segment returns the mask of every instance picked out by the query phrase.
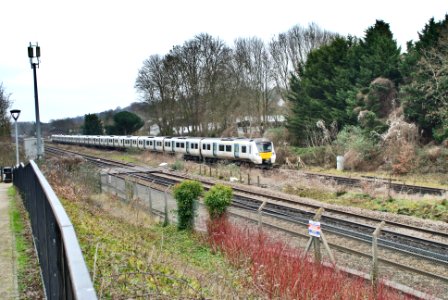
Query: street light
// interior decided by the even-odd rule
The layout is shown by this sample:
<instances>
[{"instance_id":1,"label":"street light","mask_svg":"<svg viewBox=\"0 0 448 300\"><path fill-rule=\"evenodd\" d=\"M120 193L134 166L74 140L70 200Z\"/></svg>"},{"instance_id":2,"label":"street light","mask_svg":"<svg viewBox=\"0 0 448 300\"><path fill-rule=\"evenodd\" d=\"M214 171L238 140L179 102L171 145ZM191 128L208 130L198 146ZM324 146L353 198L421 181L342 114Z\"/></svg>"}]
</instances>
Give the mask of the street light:
<instances>
[{"instance_id":1,"label":"street light","mask_svg":"<svg viewBox=\"0 0 448 300\"><path fill-rule=\"evenodd\" d=\"M42 149L41 134L41 130L39 112L38 96L37 81L36 66L38 67L40 63L40 48L37 42L34 46L30 41L28 49L28 56L30 60L31 68L33 69L34 81L34 90L35 102L36 124L37 146L37 155L39 160L42 156Z\"/></svg>"},{"instance_id":2,"label":"street light","mask_svg":"<svg viewBox=\"0 0 448 300\"><path fill-rule=\"evenodd\" d=\"M17 121L19 117L21 110L14 109L10 111L10 113L12 117L15 121L15 133L16 151L16 165L17 167L20 163L19 158L19 153L18 136L18 132Z\"/></svg>"}]
</instances>

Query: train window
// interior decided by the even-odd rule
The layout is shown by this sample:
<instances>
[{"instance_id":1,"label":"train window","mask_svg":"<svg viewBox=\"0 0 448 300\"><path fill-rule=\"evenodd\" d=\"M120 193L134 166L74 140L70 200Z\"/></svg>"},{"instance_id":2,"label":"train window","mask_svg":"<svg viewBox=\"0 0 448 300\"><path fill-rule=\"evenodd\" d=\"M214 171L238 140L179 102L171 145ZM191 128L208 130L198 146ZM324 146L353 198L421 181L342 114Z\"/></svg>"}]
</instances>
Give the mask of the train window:
<instances>
[{"instance_id":1,"label":"train window","mask_svg":"<svg viewBox=\"0 0 448 300\"><path fill-rule=\"evenodd\" d=\"M224 145L219 145L219 151L224 151Z\"/></svg>"},{"instance_id":2,"label":"train window","mask_svg":"<svg viewBox=\"0 0 448 300\"><path fill-rule=\"evenodd\" d=\"M183 143L181 143L181 148L185 148L185 144Z\"/></svg>"},{"instance_id":3,"label":"train window","mask_svg":"<svg viewBox=\"0 0 448 300\"><path fill-rule=\"evenodd\" d=\"M142 141L139 141L139 145L142 145Z\"/></svg>"},{"instance_id":4,"label":"train window","mask_svg":"<svg viewBox=\"0 0 448 300\"><path fill-rule=\"evenodd\" d=\"M270 142L261 142L263 143L258 143L256 144L259 152L261 153L266 152L271 152L272 150L272 143Z\"/></svg>"},{"instance_id":5,"label":"train window","mask_svg":"<svg viewBox=\"0 0 448 300\"><path fill-rule=\"evenodd\" d=\"M152 141L148 142L150 143L150 147L151 145L152 147L153 143Z\"/></svg>"},{"instance_id":6,"label":"train window","mask_svg":"<svg viewBox=\"0 0 448 300\"><path fill-rule=\"evenodd\" d=\"M241 148L241 152L244 153L246 153L247 149L246 147L248 146L242 146Z\"/></svg>"},{"instance_id":7,"label":"train window","mask_svg":"<svg viewBox=\"0 0 448 300\"><path fill-rule=\"evenodd\" d=\"M146 141L146 146L149 146L149 141Z\"/></svg>"},{"instance_id":8,"label":"train window","mask_svg":"<svg viewBox=\"0 0 448 300\"><path fill-rule=\"evenodd\" d=\"M177 148L181 147L178 145L180 145L177 141L175 147L176 145L176 149Z\"/></svg>"},{"instance_id":9,"label":"train window","mask_svg":"<svg viewBox=\"0 0 448 300\"><path fill-rule=\"evenodd\" d=\"M206 144L202 144L202 149L205 150L206 150Z\"/></svg>"},{"instance_id":10,"label":"train window","mask_svg":"<svg viewBox=\"0 0 448 300\"><path fill-rule=\"evenodd\" d=\"M211 150L211 145L209 144L207 144L207 150Z\"/></svg>"},{"instance_id":11,"label":"train window","mask_svg":"<svg viewBox=\"0 0 448 300\"><path fill-rule=\"evenodd\" d=\"M232 146L230 145L226 145L226 152L231 152L232 150Z\"/></svg>"}]
</instances>

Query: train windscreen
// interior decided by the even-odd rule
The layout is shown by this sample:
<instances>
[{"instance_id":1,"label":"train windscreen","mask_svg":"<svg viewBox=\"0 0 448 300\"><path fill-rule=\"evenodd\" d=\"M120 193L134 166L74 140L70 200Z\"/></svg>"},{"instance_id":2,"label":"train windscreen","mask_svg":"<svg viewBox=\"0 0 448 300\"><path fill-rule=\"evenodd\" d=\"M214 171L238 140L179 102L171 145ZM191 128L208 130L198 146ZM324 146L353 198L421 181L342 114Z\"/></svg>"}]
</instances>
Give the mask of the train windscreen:
<instances>
[{"instance_id":1,"label":"train windscreen","mask_svg":"<svg viewBox=\"0 0 448 300\"><path fill-rule=\"evenodd\" d=\"M272 151L272 143L270 142L260 142L256 144L259 153L270 152Z\"/></svg>"}]
</instances>

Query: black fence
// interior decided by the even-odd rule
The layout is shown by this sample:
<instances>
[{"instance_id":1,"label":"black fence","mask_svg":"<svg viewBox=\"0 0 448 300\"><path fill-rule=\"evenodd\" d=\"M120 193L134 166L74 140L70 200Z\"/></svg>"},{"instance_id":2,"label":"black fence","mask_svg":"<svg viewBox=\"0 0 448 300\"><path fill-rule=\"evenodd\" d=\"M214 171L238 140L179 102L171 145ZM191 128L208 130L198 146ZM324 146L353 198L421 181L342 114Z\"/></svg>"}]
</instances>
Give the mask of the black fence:
<instances>
[{"instance_id":1,"label":"black fence","mask_svg":"<svg viewBox=\"0 0 448 300\"><path fill-rule=\"evenodd\" d=\"M26 208L29 214L35 245L37 251L47 299L97 299L96 294L73 227L61 203L33 160L26 167L22 164L14 170L13 181L22 196Z\"/></svg>"}]
</instances>

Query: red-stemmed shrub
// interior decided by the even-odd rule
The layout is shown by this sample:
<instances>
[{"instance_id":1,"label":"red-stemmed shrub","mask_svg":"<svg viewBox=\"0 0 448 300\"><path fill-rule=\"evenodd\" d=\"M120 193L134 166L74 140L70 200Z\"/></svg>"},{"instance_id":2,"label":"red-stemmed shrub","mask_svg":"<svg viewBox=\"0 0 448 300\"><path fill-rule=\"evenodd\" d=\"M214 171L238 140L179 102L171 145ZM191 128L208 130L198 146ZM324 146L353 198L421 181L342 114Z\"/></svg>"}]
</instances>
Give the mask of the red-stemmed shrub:
<instances>
[{"instance_id":1,"label":"red-stemmed shrub","mask_svg":"<svg viewBox=\"0 0 448 300\"><path fill-rule=\"evenodd\" d=\"M282 242L269 239L263 232L239 227L231 223L224 217L212 221L208 223L209 243L214 251L221 251L234 266L247 268L251 275L251 284L270 299L363 299L375 299L372 289L368 282L360 278L350 277L345 273L313 262L302 250L291 247ZM376 300L394 299L413 299L406 296L385 288L381 282L378 287Z\"/></svg>"}]
</instances>

